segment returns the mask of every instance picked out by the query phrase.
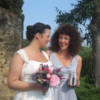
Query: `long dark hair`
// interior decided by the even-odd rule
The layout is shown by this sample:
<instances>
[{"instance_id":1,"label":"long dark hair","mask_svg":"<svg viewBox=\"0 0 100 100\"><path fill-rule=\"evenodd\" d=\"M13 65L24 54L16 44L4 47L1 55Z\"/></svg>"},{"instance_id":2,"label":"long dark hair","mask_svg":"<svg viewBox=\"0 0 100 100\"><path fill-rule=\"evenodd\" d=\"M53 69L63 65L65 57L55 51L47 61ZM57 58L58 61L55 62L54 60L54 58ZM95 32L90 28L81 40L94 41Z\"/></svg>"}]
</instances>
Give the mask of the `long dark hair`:
<instances>
[{"instance_id":1,"label":"long dark hair","mask_svg":"<svg viewBox=\"0 0 100 100\"><path fill-rule=\"evenodd\" d=\"M37 23L31 26L27 26L26 36L29 41L32 41L34 38L35 34L39 32L41 34L43 34L45 29L50 29L52 28L48 25L46 25L42 23Z\"/></svg>"},{"instance_id":2,"label":"long dark hair","mask_svg":"<svg viewBox=\"0 0 100 100\"><path fill-rule=\"evenodd\" d=\"M59 37L59 35L63 34L68 35L71 39L69 44L68 51L70 54L71 55L73 56L78 54L79 52L79 48L80 50L82 40L79 33L73 26L69 24L64 24L66 25L60 25L51 38L51 43L50 50L55 51L53 52L58 52L60 49L58 41Z\"/></svg>"}]
</instances>

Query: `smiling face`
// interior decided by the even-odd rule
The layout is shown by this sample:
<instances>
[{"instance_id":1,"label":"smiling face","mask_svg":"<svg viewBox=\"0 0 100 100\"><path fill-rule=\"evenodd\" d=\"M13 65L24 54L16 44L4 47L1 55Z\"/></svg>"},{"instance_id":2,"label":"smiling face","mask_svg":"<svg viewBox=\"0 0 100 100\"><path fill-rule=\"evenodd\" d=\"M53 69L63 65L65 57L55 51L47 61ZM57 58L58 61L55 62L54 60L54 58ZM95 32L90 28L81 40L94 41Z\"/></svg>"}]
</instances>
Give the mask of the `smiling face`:
<instances>
[{"instance_id":1,"label":"smiling face","mask_svg":"<svg viewBox=\"0 0 100 100\"><path fill-rule=\"evenodd\" d=\"M39 41L41 48L45 48L46 47L48 42L49 42L50 38L49 39L50 33L50 29L45 29L43 34L40 34L39 39Z\"/></svg>"},{"instance_id":2,"label":"smiling face","mask_svg":"<svg viewBox=\"0 0 100 100\"><path fill-rule=\"evenodd\" d=\"M64 34L60 34L58 39L58 43L59 43L60 50L67 50L70 42L70 37L68 35Z\"/></svg>"}]
</instances>

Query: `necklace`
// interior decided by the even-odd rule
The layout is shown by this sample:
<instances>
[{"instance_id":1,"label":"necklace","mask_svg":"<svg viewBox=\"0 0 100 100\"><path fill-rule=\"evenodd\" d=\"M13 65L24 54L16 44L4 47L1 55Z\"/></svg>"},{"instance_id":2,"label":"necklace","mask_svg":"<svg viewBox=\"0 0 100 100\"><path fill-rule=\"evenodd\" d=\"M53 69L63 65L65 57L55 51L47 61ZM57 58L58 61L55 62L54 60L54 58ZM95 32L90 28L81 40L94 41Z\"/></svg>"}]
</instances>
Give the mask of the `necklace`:
<instances>
[{"instance_id":1,"label":"necklace","mask_svg":"<svg viewBox=\"0 0 100 100\"><path fill-rule=\"evenodd\" d=\"M69 58L67 56L63 56L58 53L59 56L63 58Z\"/></svg>"},{"instance_id":2,"label":"necklace","mask_svg":"<svg viewBox=\"0 0 100 100\"><path fill-rule=\"evenodd\" d=\"M63 56L59 55L63 58L68 58L65 56Z\"/></svg>"}]
</instances>

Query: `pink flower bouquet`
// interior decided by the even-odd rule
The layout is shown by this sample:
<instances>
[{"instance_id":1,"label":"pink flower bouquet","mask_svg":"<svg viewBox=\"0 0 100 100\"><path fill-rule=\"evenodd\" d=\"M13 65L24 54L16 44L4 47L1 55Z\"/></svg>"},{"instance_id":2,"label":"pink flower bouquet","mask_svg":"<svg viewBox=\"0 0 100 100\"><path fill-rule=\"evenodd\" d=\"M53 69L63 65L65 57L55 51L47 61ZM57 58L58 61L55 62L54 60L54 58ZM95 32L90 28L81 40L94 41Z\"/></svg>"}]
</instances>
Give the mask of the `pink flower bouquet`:
<instances>
[{"instance_id":1,"label":"pink flower bouquet","mask_svg":"<svg viewBox=\"0 0 100 100\"><path fill-rule=\"evenodd\" d=\"M41 64L40 67L39 71L33 75L33 80L34 80L38 83L42 85L44 89L45 88L48 89L49 87L53 87L59 85L60 83L60 78L57 74L58 71L59 73L60 69L54 69L54 67L46 65Z\"/></svg>"}]
</instances>

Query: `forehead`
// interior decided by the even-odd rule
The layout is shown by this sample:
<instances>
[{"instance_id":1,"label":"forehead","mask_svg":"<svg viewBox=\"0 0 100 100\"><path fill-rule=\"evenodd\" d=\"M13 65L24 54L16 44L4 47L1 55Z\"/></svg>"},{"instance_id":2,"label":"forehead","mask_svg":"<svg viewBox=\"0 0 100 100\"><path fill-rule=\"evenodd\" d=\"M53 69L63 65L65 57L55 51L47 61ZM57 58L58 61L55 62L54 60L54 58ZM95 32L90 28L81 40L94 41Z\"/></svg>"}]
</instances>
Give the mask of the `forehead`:
<instances>
[{"instance_id":1,"label":"forehead","mask_svg":"<svg viewBox=\"0 0 100 100\"><path fill-rule=\"evenodd\" d=\"M59 34L59 37L71 37L69 35L63 34Z\"/></svg>"},{"instance_id":2,"label":"forehead","mask_svg":"<svg viewBox=\"0 0 100 100\"><path fill-rule=\"evenodd\" d=\"M50 29L45 29L43 34L41 35L49 35L50 33Z\"/></svg>"},{"instance_id":3,"label":"forehead","mask_svg":"<svg viewBox=\"0 0 100 100\"><path fill-rule=\"evenodd\" d=\"M49 32L50 32L50 29L46 28L45 30L44 28L44 33Z\"/></svg>"}]
</instances>

